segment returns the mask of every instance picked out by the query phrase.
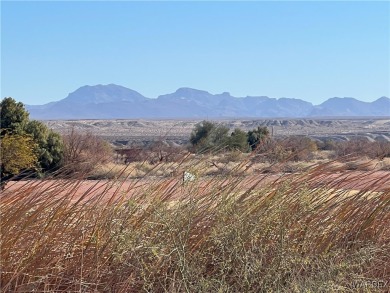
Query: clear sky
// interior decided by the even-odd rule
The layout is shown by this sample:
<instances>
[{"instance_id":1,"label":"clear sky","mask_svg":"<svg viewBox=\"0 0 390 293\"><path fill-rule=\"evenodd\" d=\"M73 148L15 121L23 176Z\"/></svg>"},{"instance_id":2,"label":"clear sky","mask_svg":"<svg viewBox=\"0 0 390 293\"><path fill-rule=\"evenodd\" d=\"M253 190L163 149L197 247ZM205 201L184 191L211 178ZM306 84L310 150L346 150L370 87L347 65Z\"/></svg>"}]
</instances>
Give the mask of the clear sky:
<instances>
[{"instance_id":1,"label":"clear sky","mask_svg":"<svg viewBox=\"0 0 390 293\"><path fill-rule=\"evenodd\" d=\"M110 2L100 1L32 2L1 1L1 97L11 96L27 104L40 104L62 99L81 86L114 83L133 89L150 98L173 92L180 87L190 87L209 91L214 94L229 91L233 96L264 95L275 98L286 97L299 98L318 104L331 97L353 97L365 101L372 101L382 96L390 96L390 2L296 2L292 1L252 2L132 2L128 1Z\"/></svg>"}]
</instances>

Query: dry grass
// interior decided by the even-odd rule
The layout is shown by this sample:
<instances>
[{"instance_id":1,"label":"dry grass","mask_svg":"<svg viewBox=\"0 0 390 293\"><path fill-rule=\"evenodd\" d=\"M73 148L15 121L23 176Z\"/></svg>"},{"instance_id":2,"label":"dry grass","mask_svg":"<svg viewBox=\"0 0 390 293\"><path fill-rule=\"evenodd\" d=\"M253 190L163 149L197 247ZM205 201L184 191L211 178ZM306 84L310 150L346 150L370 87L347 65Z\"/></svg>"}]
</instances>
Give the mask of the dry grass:
<instances>
[{"instance_id":1,"label":"dry grass","mask_svg":"<svg viewBox=\"0 0 390 293\"><path fill-rule=\"evenodd\" d=\"M380 167L380 170L386 171L390 171L390 158L384 158L384 159L378 162L378 166Z\"/></svg>"},{"instance_id":2,"label":"dry grass","mask_svg":"<svg viewBox=\"0 0 390 293\"><path fill-rule=\"evenodd\" d=\"M158 167L141 171L146 173L124 189L126 177L132 176L131 170L141 168L130 166L119 172L118 180L110 180L97 190L89 189L75 196L81 187L82 180L63 180L27 181L17 190L6 189L1 196L1 292L244 292L355 292L358 285L363 292L377 292L390 289L389 283L372 283L372 281L389 282L390 275L390 190L377 187L390 178L388 172L351 194L345 187L350 182L363 181L366 174L360 173L354 179L347 175L341 180L325 180L333 173L332 164L314 166L302 173L285 176L265 183L267 176L253 176L245 181L236 174L244 173L249 163L244 160L228 172L184 184L176 178L151 179L140 189L135 185L157 171ZM209 164L204 160L174 163L171 168L191 167L194 172L202 170L202 164ZM109 187L115 191L108 194Z\"/></svg>"},{"instance_id":3,"label":"dry grass","mask_svg":"<svg viewBox=\"0 0 390 293\"><path fill-rule=\"evenodd\" d=\"M350 170L369 171L371 171L381 169L381 165L379 160L364 158L359 158L361 159L352 160L348 162L345 163L347 169Z\"/></svg>"},{"instance_id":4,"label":"dry grass","mask_svg":"<svg viewBox=\"0 0 390 293\"><path fill-rule=\"evenodd\" d=\"M147 176L170 177L183 171L187 170L200 176L213 176L223 174L231 174L241 166L243 162L248 162L246 158L250 155L239 152L226 152L226 153L215 155L205 155L201 154L196 156L189 154L181 160L172 162L162 162L155 164L150 163L149 159L139 162L139 161L126 164L108 163L98 165L88 174L88 178L93 179L104 179L133 178L139 178ZM255 164L251 163L252 170L254 168L260 168L266 164ZM246 173L250 174L249 169Z\"/></svg>"}]
</instances>

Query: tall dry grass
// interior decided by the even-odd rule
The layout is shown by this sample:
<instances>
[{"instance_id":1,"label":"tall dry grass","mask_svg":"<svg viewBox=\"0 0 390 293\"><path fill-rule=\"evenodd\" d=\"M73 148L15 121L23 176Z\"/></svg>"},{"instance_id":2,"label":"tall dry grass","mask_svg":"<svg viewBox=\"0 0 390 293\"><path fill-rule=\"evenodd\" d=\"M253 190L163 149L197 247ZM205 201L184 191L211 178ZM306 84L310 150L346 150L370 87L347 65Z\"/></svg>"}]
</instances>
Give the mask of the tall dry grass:
<instances>
[{"instance_id":1,"label":"tall dry grass","mask_svg":"<svg viewBox=\"0 0 390 293\"><path fill-rule=\"evenodd\" d=\"M20 182L16 185L8 184L0 199L1 217L1 292L8 292L355 292L359 290L366 292L378 292L389 289L390 269L390 190L383 187L390 178L386 172L372 180L367 180L370 173L345 173L343 177L333 178L335 171L326 164L312 167L304 173L281 176L240 176L248 167L248 162L243 161L231 173L200 178L193 182L183 183L179 177L161 178L144 176L138 179L105 180L86 183L83 179L50 179ZM123 174L131 175L131 170L123 170ZM192 168L196 171L197 165L192 163Z\"/></svg>"}]
</instances>

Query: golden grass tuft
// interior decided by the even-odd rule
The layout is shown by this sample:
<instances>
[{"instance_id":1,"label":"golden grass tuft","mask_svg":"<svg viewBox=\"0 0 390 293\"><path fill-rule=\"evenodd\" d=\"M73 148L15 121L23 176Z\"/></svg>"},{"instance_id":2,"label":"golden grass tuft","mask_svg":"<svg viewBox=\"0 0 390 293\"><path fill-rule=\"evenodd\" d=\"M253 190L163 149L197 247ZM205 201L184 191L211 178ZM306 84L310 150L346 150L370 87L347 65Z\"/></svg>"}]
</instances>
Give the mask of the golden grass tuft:
<instances>
[{"instance_id":1,"label":"golden grass tuft","mask_svg":"<svg viewBox=\"0 0 390 293\"><path fill-rule=\"evenodd\" d=\"M91 181L85 189L86 181L79 179L52 179L18 182L16 188L14 184L8 184L0 199L1 219L1 292L233 292L356 292L359 285L367 292L386 290L390 287L372 287L372 281L389 286L390 275L390 189L384 184L390 180L389 172L383 172L372 180L367 180L369 172L348 173L334 178L334 165L328 164L313 166L299 173L280 176L259 174L245 177L245 170L251 167L249 161L242 161L227 172L205 177L183 184L179 175L171 177L156 177L159 166L150 166L139 179L132 175L142 166L129 165L110 180ZM205 159L196 161L192 158L190 162L174 163L171 168L197 170L201 172ZM166 165L163 174L171 170Z\"/></svg>"}]
</instances>

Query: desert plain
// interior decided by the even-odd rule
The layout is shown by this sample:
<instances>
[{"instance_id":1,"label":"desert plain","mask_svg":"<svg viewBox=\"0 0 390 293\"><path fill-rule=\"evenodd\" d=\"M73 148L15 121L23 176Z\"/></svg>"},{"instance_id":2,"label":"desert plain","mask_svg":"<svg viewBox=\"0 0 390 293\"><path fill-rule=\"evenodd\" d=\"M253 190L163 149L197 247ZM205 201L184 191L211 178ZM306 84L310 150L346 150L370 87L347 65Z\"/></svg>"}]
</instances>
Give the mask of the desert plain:
<instances>
[{"instance_id":1,"label":"desert plain","mask_svg":"<svg viewBox=\"0 0 390 293\"><path fill-rule=\"evenodd\" d=\"M212 121L228 126L232 131L235 127L247 131L262 126L267 126L275 137L280 137L294 135L302 135L321 140L329 139L340 140L347 140L353 138L365 138L370 141L377 140L390 141L390 117L383 117L371 118L350 118L346 119L334 118L300 119L260 119L256 118L250 119L221 119ZM119 147L124 147L134 145L146 145L151 142L158 140L164 140L181 145L188 143L190 135L193 129L195 124L208 119L190 120L133 120L122 119L120 120L47 120L43 122L50 128L61 133L65 133L72 127L76 130L81 131L90 132L107 140Z\"/></svg>"}]
</instances>

